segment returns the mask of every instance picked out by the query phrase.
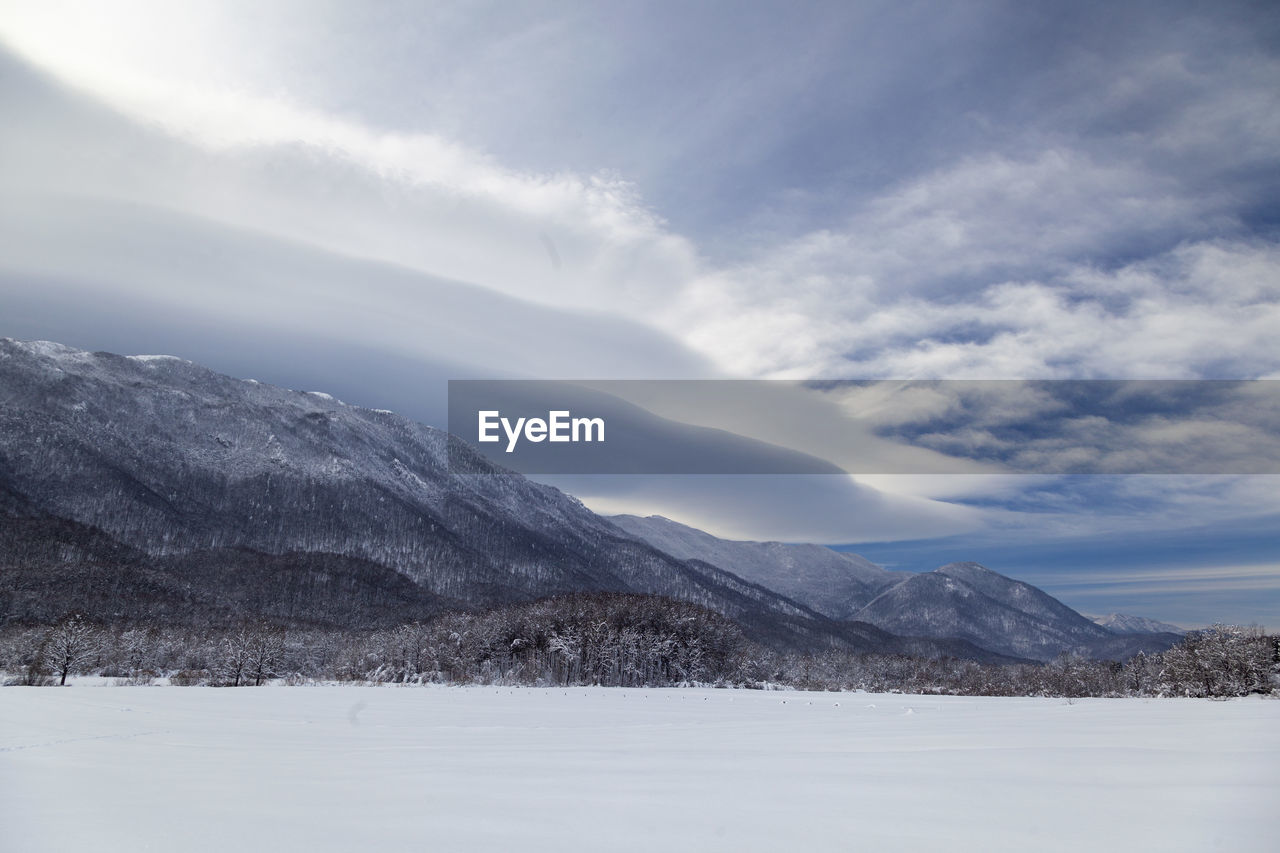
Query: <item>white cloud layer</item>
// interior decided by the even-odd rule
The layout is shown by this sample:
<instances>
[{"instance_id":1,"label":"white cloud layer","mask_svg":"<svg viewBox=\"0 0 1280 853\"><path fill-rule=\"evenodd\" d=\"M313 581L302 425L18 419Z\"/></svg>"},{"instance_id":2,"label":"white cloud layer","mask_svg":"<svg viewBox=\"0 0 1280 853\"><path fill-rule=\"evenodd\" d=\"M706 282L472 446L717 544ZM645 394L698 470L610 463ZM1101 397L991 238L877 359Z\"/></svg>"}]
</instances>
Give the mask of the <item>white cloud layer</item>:
<instances>
[{"instance_id":1,"label":"white cloud layer","mask_svg":"<svg viewBox=\"0 0 1280 853\"><path fill-rule=\"evenodd\" d=\"M691 343L742 373L780 377L909 378L1256 378L1280 371L1280 344L1271 332L1280 321L1280 247L1256 239L1196 238L1151 255L1119 263L1106 263L1121 246L1186 224L1192 234L1214 230L1215 200L1181 198L1141 173L1095 166L1079 158L1051 151L1031 162L1012 163L1002 158L963 164L872 201L838 230L824 230L772 250L735 269L707 273L689 288L674 323Z\"/></svg>"},{"instance_id":2,"label":"white cloud layer","mask_svg":"<svg viewBox=\"0 0 1280 853\"><path fill-rule=\"evenodd\" d=\"M1280 320L1280 251L1273 242L1240 236L1232 192L1224 185L1193 185L1140 154L1184 157L1212 143L1211 129L1235 132L1229 152L1247 162L1280 145L1280 123L1266 117L1280 83L1280 63L1242 61L1206 71L1168 52L1132 64L1103 90L1066 102L1079 124L1107 120L1171 85L1190 91L1188 100L1147 133L1143 152L1119 145L1098 153L1086 141L1028 135L1010 150L971 154L855 199L847 213L807 235L760 245L731 267L710 263L691 240L671 230L623 176L597 172L537 173L505 166L489 154L437 132L386 130L318 109L274 88L255 23L264 25L290 56L280 9L256 19L249 7L141 2L111 8L79 3L12 4L0 34L15 50L76 88L206 151L214 167L159 175L65 176L62 185L170 205L336 251L386 261L552 305L627 314L672 333L734 375L808 377L1253 377L1280 372L1280 346L1271 332ZM1234 82L1228 97L1211 96L1219 79Z\"/></svg>"},{"instance_id":3,"label":"white cloud layer","mask_svg":"<svg viewBox=\"0 0 1280 853\"><path fill-rule=\"evenodd\" d=\"M639 375L652 362L675 374L813 378L1129 378L1280 377L1280 250L1249 181L1269 186L1280 147L1280 64L1266 50L1242 47L1232 22L1223 60L1194 50L1215 29L1091 69L1087 49L1065 59L1041 90L1003 93L1046 104L1026 126L979 98L949 132L980 144L941 146L887 176L823 185L780 173L767 197L741 199L746 230L726 252L673 225L680 212L657 209L640 178L588 161L544 169L493 152L520 150L521 134L537 135L538 111L516 98L547 99L547 120L571 152L589 148L573 134L613 141L609 116L627 109L629 91L613 91L614 50L629 39L601 44L574 34L580 15L501 10L484 21L497 35L467 58L447 44L466 16L447 4L423 10L398 58L418 51L421 65L370 69L371 51L333 54L341 65L312 73L329 48L301 18L332 19L329 4L48 2L0 5L0 42L83 97L62 103L23 102L18 82L4 90L22 131L0 139L0 186L15 218L20 198L48 208L81 198L136 205L432 276L406 300L381 276L343 294L339 285L263 275L263 265L231 284L236 265L221 256L196 275L200 245L182 256L130 250L131 220L111 213L75 232L95 237L91 248L25 239L8 256L9 269L78 282L59 298L79 299L93 290L169 310L189 294L194 311L228 322L260 323L262 313L218 298L241 288L275 309L307 298L295 321L320 334L374 338L387 328L392 352L438 358L444 345L535 352L530 371L560 370L600 341L585 331L593 315L653 328L654 336L616 333L636 351L583 365L592 376ZM749 73L735 63L706 90L696 80L661 77L717 44L705 40L642 59L674 95L678 115L654 114L650 161L630 151L624 161L661 168L688 151L702 152L709 187L731 187L781 146L791 114L769 121L756 111L803 100L844 46L845 29L831 30L809 55L773 69L766 54ZM413 312L431 313L442 280L574 313L574 322L521 329L521 306L504 303L496 344L462 333L458 311L440 310L425 326L439 337L428 341ZM887 83L862 65L841 69L852 93L842 107L867 109L812 156L817 160L887 117L903 123L885 146L913 144L906 134L921 122L895 86L912 71L897 61ZM917 518L900 533L953 532L974 522L973 511L924 501L924 495L1009 494L1009 481L971 481L971 491L917 478L894 508ZM831 538L858 503L836 502L829 511L768 535ZM729 532L729 513L667 493L669 514ZM391 44L398 24L370 11L367 23ZM983 28L940 14L971 47ZM581 68L560 49L567 38L581 45ZM587 113L601 126L574 128L571 117ZM767 517L764 500L738 517ZM471 109L485 114L472 126L457 118ZM388 79L398 82L394 99L377 90ZM656 496L629 510L662 510ZM581 79L599 66L604 84ZM694 190L703 172L682 172ZM946 45L933 31L920 44Z\"/></svg>"},{"instance_id":4,"label":"white cloud layer","mask_svg":"<svg viewBox=\"0 0 1280 853\"><path fill-rule=\"evenodd\" d=\"M123 11L94 4L22 4L0 28L5 42L36 65L126 115L204 152L205 163L179 165L140 155L149 142L127 133L112 141L125 172L102 173L98 163L60 174L46 150L33 152L46 168L8 177L50 188L162 204L334 251L389 262L555 306L643 314L668 300L696 268L695 252L687 241L666 231L626 180L611 174L529 173L505 167L488 155L434 133L388 131L324 113L233 74L243 39L216 5L200 5L201 14L167 4L126 4ZM105 140L92 138L80 144L99 151Z\"/></svg>"}]
</instances>

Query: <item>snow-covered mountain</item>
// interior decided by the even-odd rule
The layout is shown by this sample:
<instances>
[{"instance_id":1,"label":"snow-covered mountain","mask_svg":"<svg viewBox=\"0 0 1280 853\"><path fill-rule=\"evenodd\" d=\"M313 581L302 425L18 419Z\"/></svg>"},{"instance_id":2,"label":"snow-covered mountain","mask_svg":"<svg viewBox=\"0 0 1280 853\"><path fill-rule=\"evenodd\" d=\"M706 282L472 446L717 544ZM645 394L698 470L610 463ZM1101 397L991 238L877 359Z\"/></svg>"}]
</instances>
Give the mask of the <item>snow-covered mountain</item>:
<instances>
[{"instance_id":1,"label":"snow-covered mountain","mask_svg":"<svg viewBox=\"0 0 1280 853\"><path fill-rule=\"evenodd\" d=\"M258 615L297 623L364 627L421 618L449 607L476 607L593 590L663 595L708 607L742 624L749 636L781 648L827 647L992 659L1007 657L1048 659L1067 649L1109 657L1167 645L1172 634L1121 635L1095 624L1038 589L965 562L920 575L886 571L862 558L811 545L727 541L663 518L601 518L568 495L493 466L460 446L450 454L448 434L387 412L348 406L324 393L295 391L228 377L179 358L88 353L58 344L0 339L0 529L7 546L0 554L0 619L51 619L74 607L108 619L192 622Z\"/></svg>"},{"instance_id":2,"label":"snow-covered mountain","mask_svg":"<svg viewBox=\"0 0 1280 853\"><path fill-rule=\"evenodd\" d=\"M1068 651L1090 656L1124 658L1136 652L1168 648L1178 637L1165 633L1120 636L1100 626L1034 586L1008 578L972 562L953 563L923 574L887 571L862 557L814 545L728 541L661 517L616 516L614 523L676 557L705 561L777 591L830 617L872 624L893 634L938 639L961 639L1003 655L1046 661Z\"/></svg>"},{"instance_id":3,"label":"snow-covered mountain","mask_svg":"<svg viewBox=\"0 0 1280 853\"><path fill-rule=\"evenodd\" d=\"M618 515L610 518L616 525L677 558L704 561L778 592L832 618L849 619L882 591L903 580L904 574L887 570L858 555L842 553L819 545L725 540L660 516Z\"/></svg>"},{"instance_id":4,"label":"snow-covered mountain","mask_svg":"<svg viewBox=\"0 0 1280 853\"><path fill-rule=\"evenodd\" d=\"M1185 634L1187 629L1168 623L1135 615L1113 613L1105 616L1093 617L1092 621L1115 634L1125 635L1162 633Z\"/></svg>"},{"instance_id":5,"label":"snow-covered mountain","mask_svg":"<svg viewBox=\"0 0 1280 853\"><path fill-rule=\"evenodd\" d=\"M1048 660L1068 650L1096 657L1125 657L1148 646L1148 642L1116 636L1037 588L999 574L973 562L952 563L931 572L914 575L882 593L853 616L892 632L933 637L965 638L991 650L1018 657ZM1163 648L1166 644L1158 640L1149 644L1151 648Z\"/></svg>"},{"instance_id":6,"label":"snow-covered mountain","mask_svg":"<svg viewBox=\"0 0 1280 853\"><path fill-rule=\"evenodd\" d=\"M450 606L483 606L571 592L599 590L663 595L706 606L741 623L749 636L783 648L836 647L995 657L965 642L904 641L868 624L833 620L710 563L675 557L637 539L559 491L495 467L463 449L450 460L448 434L387 412L346 405L325 394L298 392L225 376L181 359L84 352L55 343L0 340L0 524L9 547L0 553L0 619L55 618L74 606L104 618L192 621L256 614L305 623L365 626L425 616Z\"/></svg>"}]
</instances>

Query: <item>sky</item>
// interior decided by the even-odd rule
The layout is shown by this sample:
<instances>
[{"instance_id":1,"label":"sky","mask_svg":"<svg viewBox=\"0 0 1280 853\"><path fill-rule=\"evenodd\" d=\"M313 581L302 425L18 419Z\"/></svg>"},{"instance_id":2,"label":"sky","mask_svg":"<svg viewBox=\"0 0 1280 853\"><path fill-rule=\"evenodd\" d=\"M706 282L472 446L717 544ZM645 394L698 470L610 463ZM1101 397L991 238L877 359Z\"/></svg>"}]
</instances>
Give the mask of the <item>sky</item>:
<instances>
[{"instance_id":1,"label":"sky","mask_svg":"<svg viewBox=\"0 0 1280 853\"><path fill-rule=\"evenodd\" d=\"M3 2L0 20L0 334L129 353L170 352L235 375L310 389L443 425L447 378L1119 379L1280 379L1280 9L1271 3L649 3ZM1121 609L1193 626L1218 619L1280 625L1280 491L1274 475L962 476L549 478L602 512L656 512L724 535L849 546L883 563L921 569L966 558L1038 584L1086 613ZM948 453L986 462L994 445L964 445L954 425L943 431ZM894 434L918 444L925 433L905 425ZM1152 435L1124 430L1131 449Z\"/></svg>"}]
</instances>

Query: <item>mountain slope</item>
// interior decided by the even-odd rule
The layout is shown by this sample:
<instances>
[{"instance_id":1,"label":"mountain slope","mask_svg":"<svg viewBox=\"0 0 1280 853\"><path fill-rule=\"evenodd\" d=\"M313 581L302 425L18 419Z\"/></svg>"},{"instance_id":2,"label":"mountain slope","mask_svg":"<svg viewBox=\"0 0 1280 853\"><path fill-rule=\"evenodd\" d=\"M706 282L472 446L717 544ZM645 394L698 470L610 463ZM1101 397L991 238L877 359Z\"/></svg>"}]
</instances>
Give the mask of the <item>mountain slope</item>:
<instances>
[{"instance_id":1,"label":"mountain slope","mask_svg":"<svg viewBox=\"0 0 1280 853\"><path fill-rule=\"evenodd\" d=\"M673 556L704 561L763 585L832 618L870 624L898 636L922 638L937 642L962 641L1007 657L1048 660L1068 651L1093 657L1125 659L1138 651L1159 651L1172 645L1178 637L1165 633L1120 636L1101 627L1035 587L999 574L974 563L952 563L926 574L888 571L858 556L815 545L728 541L658 516L644 518L623 515L611 518L617 525Z\"/></svg>"},{"instance_id":2,"label":"mountain slope","mask_svg":"<svg viewBox=\"0 0 1280 853\"><path fill-rule=\"evenodd\" d=\"M1178 639L1165 634L1121 637L1111 633L1037 588L998 574L974 562L951 563L932 572L915 575L888 589L856 613L856 617L891 632L935 638L961 638L1002 654L1048 661L1067 651L1090 657L1124 659L1139 651L1158 651L1170 646Z\"/></svg>"},{"instance_id":3,"label":"mountain slope","mask_svg":"<svg viewBox=\"0 0 1280 853\"><path fill-rule=\"evenodd\" d=\"M4 522L23 546L0 556L11 589L6 618L35 618L55 594L79 589L108 617L137 615L137 607L120 603L137 597L177 620L250 613L315 623L354 624L379 611L426 616L446 606L484 606L572 592L599 590L663 595L707 606L741 623L750 637L781 647L901 650L898 639L870 625L838 622L705 562L677 559L624 532L567 495L464 454L450 467L445 433L388 413L347 406L323 394L297 392L221 375L181 359L88 353L56 344L0 340L0 478L7 498ZM924 650L992 658L966 643L934 643ZM18 551L43 553L43 559L19 560ZM121 594L89 594L106 583ZM78 549L67 544L77 538L93 545Z\"/></svg>"},{"instance_id":4,"label":"mountain slope","mask_svg":"<svg viewBox=\"0 0 1280 853\"><path fill-rule=\"evenodd\" d=\"M848 619L883 590L901 581L903 574L886 570L857 555L838 552L819 545L725 540L660 516L619 515L609 519L619 527L677 558L702 560L780 593L825 615L838 619Z\"/></svg>"},{"instance_id":5,"label":"mountain slope","mask_svg":"<svg viewBox=\"0 0 1280 853\"><path fill-rule=\"evenodd\" d=\"M935 570L937 574L961 580L981 593L1044 624L1052 625L1065 636L1086 639L1096 639L1102 636L1093 622L1043 591L1029 584L1006 577L974 562L958 562L945 565Z\"/></svg>"},{"instance_id":6,"label":"mountain slope","mask_svg":"<svg viewBox=\"0 0 1280 853\"><path fill-rule=\"evenodd\" d=\"M1049 657L1064 649L1121 649L1167 636L1117 637L1033 588L965 564L953 564L924 582L818 546L728 542L663 519L602 519L570 496L493 466L462 447L450 454L447 434L386 412L345 405L325 394L294 391L225 376L178 358L87 353L57 344L0 339L0 575L0 620L49 620L77 607L107 620L195 623L255 616L314 626L371 627L431 616L446 608L481 607L574 592L603 591L661 595L698 604L736 620L751 638L784 649L835 648L982 659Z\"/></svg>"}]
</instances>

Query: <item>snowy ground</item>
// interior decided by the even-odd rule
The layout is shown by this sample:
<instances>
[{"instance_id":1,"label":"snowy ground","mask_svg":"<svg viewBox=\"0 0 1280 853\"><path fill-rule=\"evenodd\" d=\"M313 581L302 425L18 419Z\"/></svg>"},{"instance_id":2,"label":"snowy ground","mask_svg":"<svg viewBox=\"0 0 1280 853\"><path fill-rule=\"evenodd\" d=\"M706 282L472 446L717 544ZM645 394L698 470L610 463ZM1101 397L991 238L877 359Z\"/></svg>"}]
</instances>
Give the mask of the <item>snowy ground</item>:
<instances>
[{"instance_id":1,"label":"snowy ground","mask_svg":"<svg viewBox=\"0 0 1280 853\"><path fill-rule=\"evenodd\" d=\"M242 689L96 686L83 682L71 688L0 688L0 849L16 851L262 850L267 851L612 851L1009 850L1280 850L1280 700L1051 700L686 690L309 687Z\"/></svg>"}]
</instances>

